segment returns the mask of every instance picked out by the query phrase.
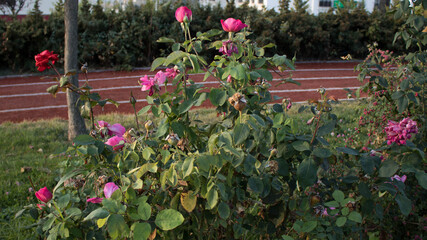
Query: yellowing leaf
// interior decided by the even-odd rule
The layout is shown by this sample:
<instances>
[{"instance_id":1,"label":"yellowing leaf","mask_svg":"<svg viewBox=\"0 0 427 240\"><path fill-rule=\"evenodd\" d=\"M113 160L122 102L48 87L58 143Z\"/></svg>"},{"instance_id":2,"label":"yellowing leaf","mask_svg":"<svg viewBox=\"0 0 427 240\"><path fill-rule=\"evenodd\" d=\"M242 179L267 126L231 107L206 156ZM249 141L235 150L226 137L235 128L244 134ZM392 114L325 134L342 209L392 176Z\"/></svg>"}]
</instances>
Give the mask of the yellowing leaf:
<instances>
[{"instance_id":1,"label":"yellowing leaf","mask_svg":"<svg viewBox=\"0 0 427 240\"><path fill-rule=\"evenodd\" d=\"M186 211L188 212L192 212L194 209L196 205L197 201L197 196L193 195L193 191L189 191L188 193L181 193L180 200L181 200L181 204Z\"/></svg>"}]
</instances>

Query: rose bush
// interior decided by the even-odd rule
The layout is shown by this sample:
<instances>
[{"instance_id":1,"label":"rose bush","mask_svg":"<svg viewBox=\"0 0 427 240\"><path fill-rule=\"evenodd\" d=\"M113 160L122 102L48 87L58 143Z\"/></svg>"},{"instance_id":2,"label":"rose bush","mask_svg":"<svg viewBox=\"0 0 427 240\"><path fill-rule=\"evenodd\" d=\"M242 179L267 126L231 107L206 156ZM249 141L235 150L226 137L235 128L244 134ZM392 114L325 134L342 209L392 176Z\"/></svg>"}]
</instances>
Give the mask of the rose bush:
<instances>
[{"instance_id":1,"label":"rose bush","mask_svg":"<svg viewBox=\"0 0 427 240\"><path fill-rule=\"evenodd\" d=\"M423 141L417 137L424 134L424 123L417 113L413 121L406 120L398 131L401 135L407 127L413 135L415 124L419 132L414 136L405 135L405 143L388 145L386 139L371 148L372 152L349 146L334 146L330 144L332 131L341 126L332 108L338 100L323 89L319 89L320 100L311 100L308 106L301 106L299 111L311 110L313 117L306 122L312 127L311 132L300 132L298 126L287 115L292 103L289 98L282 101L270 93L269 89L273 80L297 84L285 69L294 70L294 61L280 55L265 56L265 49L275 45L258 46L248 39L250 26L234 19L223 21L224 31L214 29L191 36L190 21L184 21L185 13L177 11L185 39L182 43L163 37L158 42L170 43L173 51L167 56L155 59L152 64L152 71L162 66L167 68L166 73L160 71L152 78L146 76L141 79L142 91L150 91L146 99L149 104L138 112L137 116L145 115L150 110L159 121L149 120L144 124L145 129L119 129L111 139L111 125L100 120L90 135L77 136L65 154L77 154L80 158L66 162L66 168L46 206L41 209L32 204L23 210L37 211L35 228L42 238L53 239L57 238L166 239L331 239L358 238L387 239L419 236L426 224L423 218L427 185ZM215 123L202 123L193 119L189 111L193 106L201 106L208 99L223 118ZM219 87L209 88L191 81L191 73L205 72L205 79L210 77L219 83ZM209 48L222 51L209 63L200 56L201 52ZM391 228L398 221L409 225L404 228ZM80 184L64 184L67 182L80 182ZM101 188L106 198L101 199ZM171 83L175 88L166 88ZM211 42L218 37L224 39Z\"/></svg>"}]
</instances>

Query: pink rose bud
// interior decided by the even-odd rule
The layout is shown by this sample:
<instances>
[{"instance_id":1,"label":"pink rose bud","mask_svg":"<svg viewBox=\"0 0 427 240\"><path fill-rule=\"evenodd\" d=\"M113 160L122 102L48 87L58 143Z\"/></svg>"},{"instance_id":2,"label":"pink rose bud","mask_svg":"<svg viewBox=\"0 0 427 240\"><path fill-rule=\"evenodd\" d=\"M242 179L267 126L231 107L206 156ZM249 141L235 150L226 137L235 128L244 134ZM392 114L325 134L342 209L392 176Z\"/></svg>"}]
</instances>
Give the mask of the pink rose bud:
<instances>
[{"instance_id":1,"label":"pink rose bud","mask_svg":"<svg viewBox=\"0 0 427 240\"><path fill-rule=\"evenodd\" d=\"M46 188L48 187L43 187L45 188L41 188L39 191L38 190L35 194L37 198L41 201L45 203L49 202L52 198L53 196L51 192Z\"/></svg>"},{"instance_id":2,"label":"pink rose bud","mask_svg":"<svg viewBox=\"0 0 427 240\"><path fill-rule=\"evenodd\" d=\"M241 30L246 27L248 27L247 25L241 22L241 20L232 18L229 18L225 20L225 21L221 19L221 23L224 31L229 32L237 32Z\"/></svg>"},{"instance_id":3,"label":"pink rose bud","mask_svg":"<svg viewBox=\"0 0 427 240\"><path fill-rule=\"evenodd\" d=\"M230 74L227 78L227 82L230 83L232 82L232 78Z\"/></svg>"},{"instance_id":4,"label":"pink rose bud","mask_svg":"<svg viewBox=\"0 0 427 240\"><path fill-rule=\"evenodd\" d=\"M189 8L185 6L182 6L178 8L175 13L176 20L181 23L184 22L186 16L189 21L191 21L192 17L192 12Z\"/></svg>"},{"instance_id":5,"label":"pink rose bud","mask_svg":"<svg viewBox=\"0 0 427 240\"><path fill-rule=\"evenodd\" d=\"M104 194L106 198L110 198L115 191L119 189L119 188L114 182L110 182L106 184L104 188Z\"/></svg>"}]
</instances>

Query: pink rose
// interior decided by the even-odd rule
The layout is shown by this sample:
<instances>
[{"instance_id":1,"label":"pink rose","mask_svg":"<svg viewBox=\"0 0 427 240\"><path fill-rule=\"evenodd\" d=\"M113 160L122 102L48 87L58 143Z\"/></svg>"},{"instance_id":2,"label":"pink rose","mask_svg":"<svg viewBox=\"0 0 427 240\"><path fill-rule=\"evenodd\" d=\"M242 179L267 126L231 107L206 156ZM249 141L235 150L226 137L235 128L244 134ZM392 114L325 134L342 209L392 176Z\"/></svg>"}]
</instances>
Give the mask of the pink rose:
<instances>
[{"instance_id":1,"label":"pink rose","mask_svg":"<svg viewBox=\"0 0 427 240\"><path fill-rule=\"evenodd\" d=\"M406 181L407 177L408 176L404 175L401 177L398 175L393 175L395 176L391 177L391 180L394 180L399 181L403 183Z\"/></svg>"},{"instance_id":2,"label":"pink rose","mask_svg":"<svg viewBox=\"0 0 427 240\"><path fill-rule=\"evenodd\" d=\"M123 136L123 135L126 131L126 130L121 124L117 123L115 124L114 124L108 127L108 129L111 133L110 136L112 135L121 136L119 137Z\"/></svg>"},{"instance_id":3,"label":"pink rose","mask_svg":"<svg viewBox=\"0 0 427 240\"><path fill-rule=\"evenodd\" d=\"M166 77L174 79L177 75L180 72L175 68L167 68L165 71Z\"/></svg>"},{"instance_id":4,"label":"pink rose","mask_svg":"<svg viewBox=\"0 0 427 240\"><path fill-rule=\"evenodd\" d=\"M112 146L114 151L121 150L119 149L123 148L124 144L121 144L119 143L126 140L121 136L115 136L110 138L104 143L107 145L108 145Z\"/></svg>"},{"instance_id":5,"label":"pink rose","mask_svg":"<svg viewBox=\"0 0 427 240\"><path fill-rule=\"evenodd\" d=\"M145 77L140 78L141 84L142 86L141 91L145 91L149 90L149 96L152 96L154 92L155 89L156 91L160 90L160 89L159 85L163 84L166 80L166 78L168 75L168 74L161 71L158 71L154 77L155 78L151 77L149 79L147 75L143 76Z\"/></svg>"},{"instance_id":6,"label":"pink rose","mask_svg":"<svg viewBox=\"0 0 427 240\"><path fill-rule=\"evenodd\" d=\"M46 203L50 201L51 200L53 196L51 192L46 188L48 187L45 187L41 189L35 193L36 197L41 201Z\"/></svg>"},{"instance_id":7,"label":"pink rose","mask_svg":"<svg viewBox=\"0 0 427 240\"><path fill-rule=\"evenodd\" d=\"M119 188L114 182L110 182L106 184L104 188L104 194L106 198L110 198L115 191L119 189Z\"/></svg>"},{"instance_id":8,"label":"pink rose","mask_svg":"<svg viewBox=\"0 0 427 240\"><path fill-rule=\"evenodd\" d=\"M221 19L221 23L224 31L229 32L237 32L246 27L248 26L240 21L242 20L231 18L229 18L225 20L225 21Z\"/></svg>"},{"instance_id":9,"label":"pink rose","mask_svg":"<svg viewBox=\"0 0 427 240\"><path fill-rule=\"evenodd\" d=\"M178 8L175 13L176 20L181 23L184 22L185 15L187 17L190 22L192 18L192 12L189 8L185 6L182 6Z\"/></svg>"},{"instance_id":10,"label":"pink rose","mask_svg":"<svg viewBox=\"0 0 427 240\"><path fill-rule=\"evenodd\" d=\"M96 203L94 204L98 203L101 203L103 200L103 198L94 197L96 198L91 198L87 199L87 202Z\"/></svg>"}]
</instances>

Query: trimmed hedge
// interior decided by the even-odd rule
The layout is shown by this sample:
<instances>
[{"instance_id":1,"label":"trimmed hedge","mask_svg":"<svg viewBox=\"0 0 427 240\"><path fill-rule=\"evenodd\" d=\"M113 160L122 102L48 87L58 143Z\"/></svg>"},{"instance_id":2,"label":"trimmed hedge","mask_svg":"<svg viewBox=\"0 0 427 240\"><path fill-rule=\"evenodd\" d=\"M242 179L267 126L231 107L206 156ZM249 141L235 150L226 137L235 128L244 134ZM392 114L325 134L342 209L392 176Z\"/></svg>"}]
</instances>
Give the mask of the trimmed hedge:
<instances>
[{"instance_id":1,"label":"trimmed hedge","mask_svg":"<svg viewBox=\"0 0 427 240\"><path fill-rule=\"evenodd\" d=\"M380 48L400 52L404 49L402 45L392 45L394 34L402 22L393 19L391 15L377 11L368 14L363 8L347 9L341 9L335 13L331 12L321 14L317 16L297 12L277 13L273 10L263 12L244 6L237 8L229 6L223 9L216 7L192 5L193 19L191 23L192 34L196 35L198 31L206 31L213 28L221 29L220 20L232 17L241 19L250 26L250 30L254 32L258 43L262 45L272 42L277 45L276 53L291 56L295 56L300 60L321 60L336 59L349 53L355 58L364 58L368 51L366 45L370 43L377 42ZM176 38L181 37L179 23L175 20L174 11L180 4L166 4L155 8L153 3L149 3L143 6L128 5L124 10L105 10L99 5L92 5L85 1L81 1L79 13L79 57L81 63L88 62L91 67L98 67L128 69L134 67L149 66L153 59L167 54L165 44L155 42L161 36ZM56 10L46 21L36 9L28 17L21 21L12 21L6 22L0 19L0 34L1 38L0 53L0 69L8 69L16 72L23 71L36 71L33 59L36 54L46 49L52 50L63 57L64 33L63 12L60 6L56 6ZM212 52L204 51L204 57L209 58L213 56Z\"/></svg>"}]
</instances>

